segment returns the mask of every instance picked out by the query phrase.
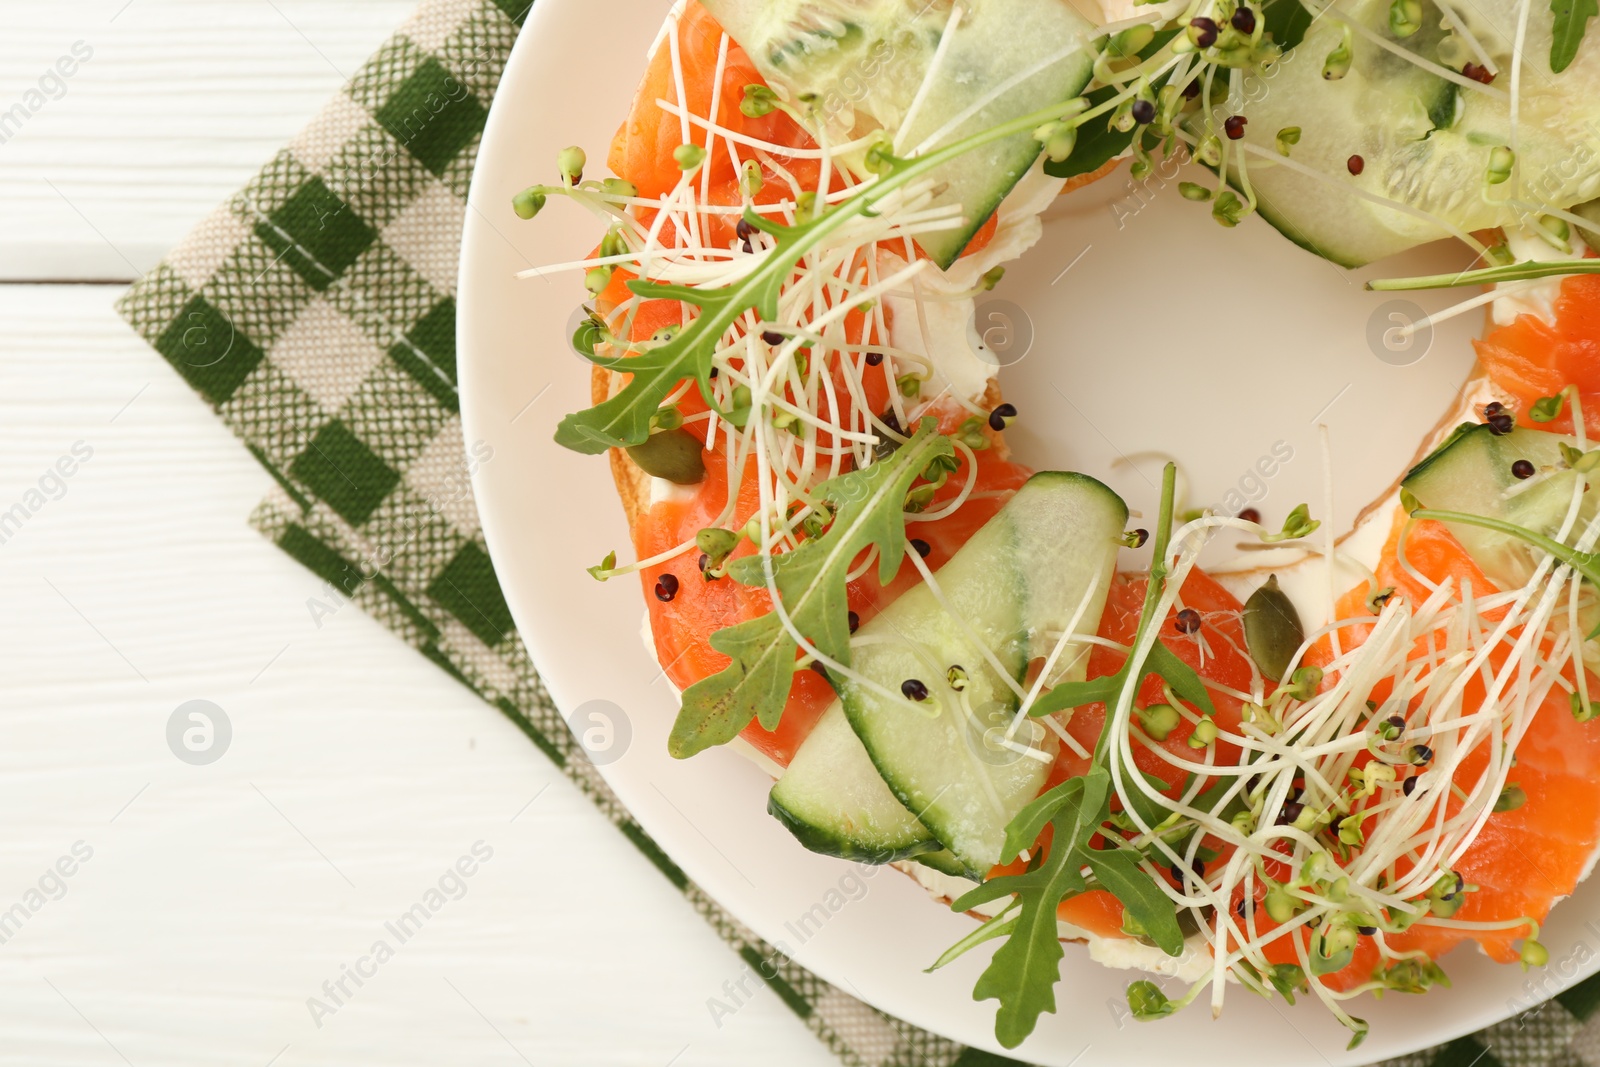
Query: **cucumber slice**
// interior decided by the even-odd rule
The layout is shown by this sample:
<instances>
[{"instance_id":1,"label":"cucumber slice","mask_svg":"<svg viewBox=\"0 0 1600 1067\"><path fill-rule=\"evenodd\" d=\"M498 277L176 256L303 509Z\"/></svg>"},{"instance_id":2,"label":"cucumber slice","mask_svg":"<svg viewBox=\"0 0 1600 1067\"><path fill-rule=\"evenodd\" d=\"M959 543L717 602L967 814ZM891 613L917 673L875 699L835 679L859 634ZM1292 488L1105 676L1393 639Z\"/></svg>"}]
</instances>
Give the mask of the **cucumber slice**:
<instances>
[{"instance_id":1,"label":"cucumber slice","mask_svg":"<svg viewBox=\"0 0 1600 1067\"><path fill-rule=\"evenodd\" d=\"M915 856L914 861L933 870L949 876L972 879L973 875L967 871L956 857L946 849Z\"/></svg>"},{"instance_id":2,"label":"cucumber slice","mask_svg":"<svg viewBox=\"0 0 1600 1067\"><path fill-rule=\"evenodd\" d=\"M1573 438L1530 429L1516 429L1502 437L1493 433L1487 425L1464 424L1436 451L1411 471L1402 483L1425 507L1503 519L1540 534L1555 536L1565 519L1578 473L1566 468L1561 453L1561 443L1574 444ZM1477 527L1447 522L1446 526L1491 582L1506 590L1523 586L1533 574L1540 553L1518 539ZM1518 460L1529 460L1537 472L1534 479L1520 480L1511 471ZM1600 504L1586 498L1579 518L1582 522Z\"/></svg>"},{"instance_id":3,"label":"cucumber slice","mask_svg":"<svg viewBox=\"0 0 1600 1067\"><path fill-rule=\"evenodd\" d=\"M822 715L769 795L768 809L809 851L875 864L906 858L939 848L928 830L897 800L882 779L849 724L840 704L836 702Z\"/></svg>"},{"instance_id":4,"label":"cucumber slice","mask_svg":"<svg viewBox=\"0 0 1600 1067\"><path fill-rule=\"evenodd\" d=\"M1451 234L1437 222L1358 196L1356 189L1419 210L1463 232L1517 224L1527 217L1512 200L1565 209L1600 194L1600 121L1600 49L1589 43L1561 75L1549 71L1550 18L1528 19L1521 74L1523 97L1516 147L1522 191L1515 196L1515 181L1492 187L1485 182L1492 150L1510 143L1511 127L1508 101L1444 79L1352 32L1350 72L1331 82L1323 77L1324 61L1342 42L1346 28L1332 15L1318 18L1303 38L1266 76L1247 75L1241 86L1246 141L1272 153L1271 158L1250 154L1245 165L1263 217L1296 243L1334 262L1354 267ZM1336 10L1404 49L1439 65L1457 69L1476 56L1462 38L1441 28L1444 14L1431 0L1423 0L1422 28L1407 38L1396 38L1388 27L1389 0L1361 0ZM1512 0L1451 4L1501 71L1492 86L1502 93L1508 88L1520 5ZM1322 175L1314 177L1277 162L1273 149L1278 131L1293 125L1303 132L1290 158ZM1360 175L1349 173L1352 156L1361 157ZM1237 164L1230 166L1229 182L1241 185Z\"/></svg>"},{"instance_id":5,"label":"cucumber slice","mask_svg":"<svg viewBox=\"0 0 1600 1067\"><path fill-rule=\"evenodd\" d=\"M771 86L791 100L812 99L824 133L835 145L882 129L897 137L906 153L954 121L939 143L948 143L1079 94L1091 78L1093 27L1061 0L966 0L963 18L944 47L930 88L912 115L910 111L944 37L952 5L928 0L704 0L707 9L748 53ZM920 245L943 268L949 267L1040 153L1041 145L1025 132L954 160L937 170L934 181L950 186L934 203L963 205L965 223L957 229L922 235ZM839 160L860 174L863 152ZM1035 72L1012 87L1004 88L1016 75ZM1079 50L1061 55L1076 43Z\"/></svg>"},{"instance_id":6,"label":"cucumber slice","mask_svg":"<svg viewBox=\"0 0 1600 1067\"><path fill-rule=\"evenodd\" d=\"M1034 476L935 576L944 604L926 584L912 589L861 628L852 644L853 670L894 693L910 678L926 686L927 700L916 707L845 678L836 683L848 721L896 798L919 819L968 874L981 876L998 861L1006 824L1042 786L1050 765L997 744L995 735L1009 724L1020 701L968 634L984 642L1006 675L1022 680L1031 659L1047 654L1077 614L1076 633L1094 633L1104 607L1127 514L1125 502L1101 483L1081 474L1046 472ZM1014 739L1053 757L1057 739L1037 721L1024 720ZM1063 666L1067 677L1083 677L1086 654ZM955 665L965 672L964 688L957 690L946 673Z\"/></svg>"}]
</instances>

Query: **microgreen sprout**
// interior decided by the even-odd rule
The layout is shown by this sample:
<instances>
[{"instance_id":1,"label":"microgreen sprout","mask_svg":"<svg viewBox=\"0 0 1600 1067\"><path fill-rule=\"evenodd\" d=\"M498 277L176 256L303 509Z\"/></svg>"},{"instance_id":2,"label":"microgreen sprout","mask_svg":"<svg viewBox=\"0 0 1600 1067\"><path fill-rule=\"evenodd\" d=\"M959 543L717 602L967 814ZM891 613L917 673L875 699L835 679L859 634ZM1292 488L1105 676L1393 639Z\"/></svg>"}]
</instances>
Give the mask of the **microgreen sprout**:
<instances>
[{"instance_id":1,"label":"microgreen sprout","mask_svg":"<svg viewBox=\"0 0 1600 1067\"><path fill-rule=\"evenodd\" d=\"M1569 385L1553 395L1539 398L1530 407L1528 413L1530 419L1535 422L1542 423L1548 423L1553 421L1561 415L1568 395L1573 391L1573 387Z\"/></svg>"},{"instance_id":2,"label":"microgreen sprout","mask_svg":"<svg viewBox=\"0 0 1600 1067\"><path fill-rule=\"evenodd\" d=\"M611 551L605 557L600 564L586 568L587 572L595 579L602 582L611 576L611 572L616 569L617 561L616 551Z\"/></svg>"},{"instance_id":3,"label":"microgreen sprout","mask_svg":"<svg viewBox=\"0 0 1600 1067\"><path fill-rule=\"evenodd\" d=\"M1527 800L1526 792L1518 785L1512 783L1506 785L1501 791L1493 807L1494 813L1505 813L1518 810L1526 804Z\"/></svg>"},{"instance_id":4,"label":"microgreen sprout","mask_svg":"<svg viewBox=\"0 0 1600 1067\"><path fill-rule=\"evenodd\" d=\"M1509 147L1503 146L1495 146L1490 152L1485 177L1486 183L1491 186L1502 184L1510 178L1515 162L1515 155Z\"/></svg>"},{"instance_id":5,"label":"microgreen sprout","mask_svg":"<svg viewBox=\"0 0 1600 1067\"><path fill-rule=\"evenodd\" d=\"M1245 206L1231 190L1223 190L1216 198L1212 212L1213 219L1226 228L1232 228L1238 225L1246 213Z\"/></svg>"},{"instance_id":6,"label":"microgreen sprout","mask_svg":"<svg viewBox=\"0 0 1600 1067\"><path fill-rule=\"evenodd\" d=\"M752 118L761 118L767 116L782 104L774 90L763 84L747 84L744 88L739 110L746 116Z\"/></svg>"},{"instance_id":7,"label":"microgreen sprout","mask_svg":"<svg viewBox=\"0 0 1600 1067\"><path fill-rule=\"evenodd\" d=\"M763 187L764 180L760 165L753 158L742 162L740 174L740 185L741 191L745 198L752 199L759 194Z\"/></svg>"},{"instance_id":8,"label":"microgreen sprout","mask_svg":"<svg viewBox=\"0 0 1600 1067\"><path fill-rule=\"evenodd\" d=\"M691 173L699 169L706 159L707 151L704 147L690 143L679 144L672 154L679 169L687 173Z\"/></svg>"},{"instance_id":9,"label":"microgreen sprout","mask_svg":"<svg viewBox=\"0 0 1600 1067\"><path fill-rule=\"evenodd\" d=\"M1173 705L1166 703L1156 703L1139 710L1137 713L1141 727L1152 740L1164 741L1181 721L1181 716Z\"/></svg>"},{"instance_id":10,"label":"microgreen sprout","mask_svg":"<svg viewBox=\"0 0 1600 1067\"><path fill-rule=\"evenodd\" d=\"M1403 38L1412 36L1421 28L1423 15L1421 0L1391 0L1388 14L1389 28L1396 37Z\"/></svg>"},{"instance_id":11,"label":"microgreen sprout","mask_svg":"<svg viewBox=\"0 0 1600 1067\"><path fill-rule=\"evenodd\" d=\"M517 194L513 199L513 209L517 216L524 220L530 220L536 217L545 206L547 201L546 196L539 186L533 186Z\"/></svg>"},{"instance_id":12,"label":"microgreen sprout","mask_svg":"<svg viewBox=\"0 0 1600 1067\"><path fill-rule=\"evenodd\" d=\"M1274 543L1304 538L1320 527L1320 520L1312 520L1309 515L1309 506L1303 503L1293 508L1286 518L1281 531L1276 534L1261 534L1261 541L1269 543Z\"/></svg>"},{"instance_id":13,"label":"microgreen sprout","mask_svg":"<svg viewBox=\"0 0 1600 1067\"><path fill-rule=\"evenodd\" d=\"M1369 613L1373 615L1379 615L1382 609L1394 595L1396 591L1395 586L1386 586L1373 589L1368 595L1365 601L1365 605Z\"/></svg>"},{"instance_id":14,"label":"microgreen sprout","mask_svg":"<svg viewBox=\"0 0 1600 1067\"><path fill-rule=\"evenodd\" d=\"M1587 723L1595 718L1598 708L1592 703L1585 700L1579 692L1575 691L1570 694L1569 700L1572 713L1576 721L1580 723Z\"/></svg>"},{"instance_id":15,"label":"microgreen sprout","mask_svg":"<svg viewBox=\"0 0 1600 1067\"><path fill-rule=\"evenodd\" d=\"M575 186L582 181L584 168L587 162L587 156L583 149L577 146L569 146L558 153L557 160L558 170L564 183L569 186Z\"/></svg>"},{"instance_id":16,"label":"microgreen sprout","mask_svg":"<svg viewBox=\"0 0 1600 1067\"><path fill-rule=\"evenodd\" d=\"M1289 126L1279 130L1275 138L1275 146L1278 153L1285 157L1290 156L1291 148L1300 142L1302 134L1301 126Z\"/></svg>"},{"instance_id":17,"label":"microgreen sprout","mask_svg":"<svg viewBox=\"0 0 1600 1067\"><path fill-rule=\"evenodd\" d=\"M1354 37L1350 28L1347 24L1343 29L1342 36L1339 44L1326 55L1321 75L1326 80L1333 81L1342 79L1349 72L1353 59L1352 46Z\"/></svg>"}]
</instances>

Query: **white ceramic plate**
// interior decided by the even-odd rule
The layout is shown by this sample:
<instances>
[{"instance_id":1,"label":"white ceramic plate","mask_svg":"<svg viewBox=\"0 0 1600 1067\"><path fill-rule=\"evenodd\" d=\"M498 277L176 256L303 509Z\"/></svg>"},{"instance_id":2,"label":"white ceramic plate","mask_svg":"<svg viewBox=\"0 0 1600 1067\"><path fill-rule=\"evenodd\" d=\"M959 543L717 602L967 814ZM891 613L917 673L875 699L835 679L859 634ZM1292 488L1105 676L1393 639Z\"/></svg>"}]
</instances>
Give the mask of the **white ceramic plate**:
<instances>
[{"instance_id":1,"label":"white ceramic plate","mask_svg":"<svg viewBox=\"0 0 1600 1067\"><path fill-rule=\"evenodd\" d=\"M628 556L628 534L604 460L558 449L550 437L561 415L588 405L589 369L567 346L582 292L580 275L516 281L517 269L583 257L600 233L587 213L555 199L534 224L516 219L509 201L525 184L554 180L557 150L581 143L597 174L668 7L666 0L538 0L516 46L494 105L472 187L460 282L460 368L466 438L494 449L474 479L488 543L520 631L558 704L569 713L594 699L625 709L626 727L603 770L619 797L683 869L742 922L835 985L908 1022L995 1052L992 1002L974 1003L970 992L986 953L980 951L931 976L922 969L970 927L893 870L858 876L852 865L806 853L765 811L766 778L736 753L717 750L680 763L665 754L676 700L640 640L641 590L632 579L596 584L583 570L614 548ZM1396 352L1382 342L1394 309L1349 274L1294 247L1257 222L1226 233L1171 189L1131 185L1124 171L1056 206L1043 242L1009 272L981 326L1013 330L1002 384L1023 415L1009 436L1020 458L1037 466L1081 469L1109 481L1137 509L1152 509L1156 495L1140 452L1183 457L1194 504L1225 503L1234 490L1275 522L1304 499L1326 518L1318 421L1327 424L1336 489L1332 520L1343 528L1408 465L1419 442L1454 402L1471 366L1476 313L1446 323L1430 341ZM1527 1007L1595 970L1581 941L1600 934L1600 897L1591 885L1556 913L1544 936L1554 962L1537 980L1463 949L1445 960L1454 989L1358 1003L1373 1029L1361 1050L1345 1052L1346 1034L1317 1006L1287 1009L1234 990L1222 1020L1212 1021L1202 1006L1157 1024L1133 1024L1122 1006L1127 976L1091 964L1082 946L1068 946L1055 1013L1015 1055L1047 1065L1170 1062L1177 1048L1186 1067L1223 1067L1255 1052L1348 1065L1394 1056L1474 1030ZM1439 249L1384 268L1392 273L1444 270L1458 253ZM1422 296L1416 302L1433 310L1449 300Z\"/></svg>"}]
</instances>

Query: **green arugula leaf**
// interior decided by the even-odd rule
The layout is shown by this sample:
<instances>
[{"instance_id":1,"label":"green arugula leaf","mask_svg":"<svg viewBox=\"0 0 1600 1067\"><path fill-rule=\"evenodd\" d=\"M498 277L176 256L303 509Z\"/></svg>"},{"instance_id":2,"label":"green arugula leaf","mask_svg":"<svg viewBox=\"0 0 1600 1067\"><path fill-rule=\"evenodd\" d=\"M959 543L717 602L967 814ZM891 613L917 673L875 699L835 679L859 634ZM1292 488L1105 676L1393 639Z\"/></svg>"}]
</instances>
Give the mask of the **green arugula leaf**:
<instances>
[{"instance_id":1,"label":"green arugula leaf","mask_svg":"<svg viewBox=\"0 0 1600 1067\"><path fill-rule=\"evenodd\" d=\"M719 289L660 284L642 280L629 281L629 289L642 298L679 300L700 309L669 341L623 360L606 361L612 368L632 377L616 395L585 411L566 416L557 427L555 442L580 453L599 454L610 448L641 444L649 435L650 421L664 400L684 378L697 379L704 397L711 398L710 377L712 357L723 335L751 308L766 322L776 318L781 290L799 260L844 219L825 225L831 215L785 228L747 211L746 221L775 236L777 245L758 268L741 281Z\"/></svg>"},{"instance_id":2,"label":"green arugula leaf","mask_svg":"<svg viewBox=\"0 0 1600 1067\"><path fill-rule=\"evenodd\" d=\"M1129 808L1146 826L1155 827L1167 818L1169 811L1136 787L1128 789ZM1123 772L1125 779L1136 773L1142 775L1148 785L1159 792L1166 793L1169 787L1167 783L1157 776L1142 772L1124 763Z\"/></svg>"},{"instance_id":3,"label":"green arugula leaf","mask_svg":"<svg viewBox=\"0 0 1600 1067\"><path fill-rule=\"evenodd\" d=\"M1177 696L1208 714L1215 714L1215 708L1205 684L1196 672L1158 640L1153 646L1145 663L1146 672L1159 674L1168 684Z\"/></svg>"},{"instance_id":4,"label":"green arugula leaf","mask_svg":"<svg viewBox=\"0 0 1600 1067\"><path fill-rule=\"evenodd\" d=\"M1128 679L1130 665L1125 662L1122 668L1114 674L1086 681L1061 683L1040 696L1029 709L1030 716L1034 717L1094 703L1105 703L1109 706L1120 694ZM1158 640L1153 646L1144 664L1145 676L1152 674L1162 677L1180 698L1196 706L1208 714L1215 714L1215 708L1205 684L1198 674Z\"/></svg>"},{"instance_id":5,"label":"green arugula leaf","mask_svg":"<svg viewBox=\"0 0 1600 1067\"><path fill-rule=\"evenodd\" d=\"M884 460L821 484L813 496L830 508L834 517L827 530L791 551L769 557L778 597L795 628L833 661L850 663L847 575L859 553L875 545L879 551L879 580L886 585L899 570L906 546L904 505L913 482L938 458L954 455L951 440L938 434L936 419L925 418L912 438ZM669 737L669 752L680 759L731 740L755 717L769 730L776 726L787 702L800 648L775 611L718 631L710 637L712 647L733 659L723 671L692 685L684 694L680 711ZM733 579L750 586L766 586L765 557L759 553L732 561L727 572Z\"/></svg>"},{"instance_id":6,"label":"green arugula leaf","mask_svg":"<svg viewBox=\"0 0 1600 1067\"><path fill-rule=\"evenodd\" d=\"M1102 887L1114 895L1130 915L1162 951L1173 957L1181 955L1184 947L1184 936L1179 926L1175 905L1140 866L1136 853L1126 850L1104 850L1082 849L1081 855Z\"/></svg>"},{"instance_id":7,"label":"green arugula leaf","mask_svg":"<svg viewBox=\"0 0 1600 1067\"><path fill-rule=\"evenodd\" d=\"M1306 5L1297 0L1268 0L1263 6L1264 29L1285 52L1299 44L1316 17Z\"/></svg>"},{"instance_id":8,"label":"green arugula leaf","mask_svg":"<svg viewBox=\"0 0 1600 1067\"><path fill-rule=\"evenodd\" d=\"M598 360L631 377L617 394L594 407L566 416L558 426L554 440L564 447L589 455L638 444L648 437L651 417L680 381L695 379L708 403L715 407L710 380L715 350L728 331L750 310L766 323L777 319L780 294L799 263L851 219L874 215L883 200L950 161L976 149L1035 128L1047 121L1076 121L1061 116L1072 108L1071 100L1024 115L911 159L899 159L880 149L873 153L884 169L876 180L864 185L861 191L815 217L787 227L746 208L744 221L774 238L776 243L745 278L718 289L662 284L638 278L628 283L630 290L642 298L676 300L695 306L700 311L668 341L621 361Z\"/></svg>"},{"instance_id":9,"label":"green arugula leaf","mask_svg":"<svg viewBox=\"0 0 1600 1067\"><path fill-rule=\"evenodd\" d=\"M1088 888L1080 870L1083 863L1083 846L1097 830L1109 805L1110 777L1102 766L1077 779L1083 785L1067 796L1051 820L1052 840L1048 855L1034 871L992 879L979 889L1002 886L1017 895L1020 908L1007 940L996 952L974 987L974 1000L997 999L996 1036L1006 1048L1015 1048L1035 1029L1039 1015L1056 1011L1054 987L1059 978L1059 963L1064 954L1058 936L1056 909L1061 901ZM974 895L969 892L951 906L963 910Z\"/></svg>"},{"instance_id":10,"label":"green arugula leaf","mask_svg":"<svg viewBox=\"0 0 1600 1067\"><path fill-rule=\"evenodd\" d=\"M1564 71L1574 59L1586 32L1588 20L1595 15L1600 15L1600 4L1595 0L1550 0L1550 8L1553 18L1550 64L1552 72L1558 74Z\"/></svg>"},{"instance_id":11,"label":"green arugula leaf","mask_svg":"<svg viewBox=\"0 0 1600 1067\"><path fill-rule=\"evenodd\" d=\"M1126 667L1115 674L1085 681L1065 682L1057 685L1037 698L1028 711L1031 717L1035 717L1096 703L1110 704L1118 696L1126 679Z\"/></svg>"},{"instance_id":12,"label":"green arugula leaf","mask_svg":"<svg viewBox=\"0 0 1600 1067\"><path fill-rule=\"evenodd\" d=\"M1111 124L1111 115L1106 115L1103 121L1092 121L1080 127L1072 150L1064 161L1057 162L1047 158L1043 166L1045 173L1055 178L1070 178L1094 172L1127 149L1132 143L1135 130L1121 131ZM1149 59L1169 43L1179 30L1158 31L1150 43L1136 54L1141 59ZM1091 109L1105 104L1118 94L1119 87L1105 86L1085 94ZM1147 150L1154 150L1160 139L1146 130L1144 145ZM1167 82L1169 75L1164 74L1150 82L1151 91L1156 92Z\"/></svg>"},{"instance_id":13,"label":"green arugula leaf","mask_svg":"<svg viewBox=\"0 0 1600 1067\"><path fill-rule=\"evenodd\" d=\"M997 999L995 1035L1004 1047L1015 1048L1035 1029L1039 1015L1056 1010L1054 990L1063 953L1057 935L1056 911L1062 901L1090 889L1081 869L1088 865L1097 885L1115 894L1131 920L1171 956L1182 953L1185 934L1175 906L1131 849L1091 849L1089 845L1109 816L1113 793L1108 763L1111 758L1111 719L1108 715L1087 773L1054 787L1021 810L1008 826L1003 856L1010 859L1037 840L1046 824L1052 829L1049 848L1026 873L991 878L954 901L956 911L1014 894L1003 923L970 936L941 958L941 962L981 941L1006 936L974 987L974 999ZM1160 621L1154 614L1168 576L1166 552L1171 532L1177 469L1169 463L1164 473L1161 513L1155 528L1154 561L1134 645L1138 645ZM1162 676L1176 695L1212 711L1212 705L1199 676L1157 640L1142 672ZM1112 677L1057 686L1052 692L1056 709L1114 700L1129 682L1131 659ZM1153 1018L1178 1010L1154 985L1146 982L1129 987L1129 1002L1137 1018ZM1221 798L1220 790L1209 799L1213 805ZM1159 821L1154 810L1146 822Z\"/></svg>"},{"instance_id":14,"label":"green arugula leaf","mask_svg":"<svg viewBox=\"0 0 1600 1067\"><path fill-rule=\"evenodd\" d=\"M1067 780L1036 798L1018 812L1007 826L1000 858L1001 864L1008 864L1014 861L1023 849L1031 848L1044 828L1064 806L1070 803L1081 804L1085 785L1085 777L1076 777Z\"/></svg>"}]
</instances>

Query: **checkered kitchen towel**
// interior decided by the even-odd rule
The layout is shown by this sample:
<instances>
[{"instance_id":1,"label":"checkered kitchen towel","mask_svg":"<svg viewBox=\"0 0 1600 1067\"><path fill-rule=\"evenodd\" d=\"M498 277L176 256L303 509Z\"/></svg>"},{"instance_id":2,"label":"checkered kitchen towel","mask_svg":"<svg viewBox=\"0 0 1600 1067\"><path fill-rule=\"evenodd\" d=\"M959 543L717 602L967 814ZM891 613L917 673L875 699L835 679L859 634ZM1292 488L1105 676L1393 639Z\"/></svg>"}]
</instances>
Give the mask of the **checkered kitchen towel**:
<instances>
[{"instance_id":1,"label":"checkered kitchen towel","mask_svg":"<svg viewBox=\"0 0 1600 1067\"><path fill-rule=\"evenodd\" d=\"M308 127L120 301L120 312L227 423L279 484L251 517L258 529L325 582L328 611L351 599L508 716L569 776L842 1061L854 1067L979 1067L1013 1062L953 1043L877 1012L776 954L694 885L621 806L575 741L547 694L517 634L483 542L469 484L457 393L454 292L466 194L488 109L529 0L427 0ZM1402 1061L1410 1067L1600 1067L1600 978L1500 1026Z\"/></svg>"}]
</instances>

